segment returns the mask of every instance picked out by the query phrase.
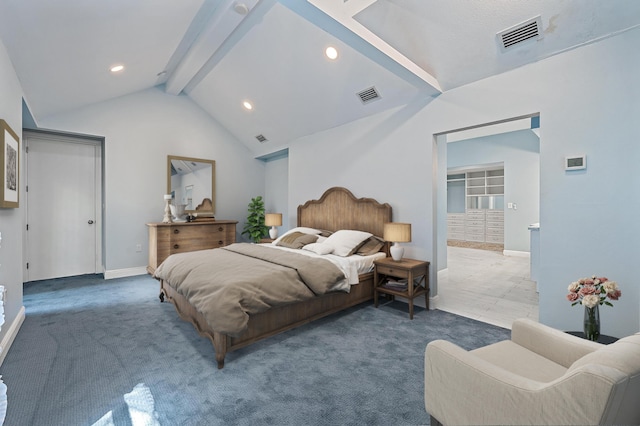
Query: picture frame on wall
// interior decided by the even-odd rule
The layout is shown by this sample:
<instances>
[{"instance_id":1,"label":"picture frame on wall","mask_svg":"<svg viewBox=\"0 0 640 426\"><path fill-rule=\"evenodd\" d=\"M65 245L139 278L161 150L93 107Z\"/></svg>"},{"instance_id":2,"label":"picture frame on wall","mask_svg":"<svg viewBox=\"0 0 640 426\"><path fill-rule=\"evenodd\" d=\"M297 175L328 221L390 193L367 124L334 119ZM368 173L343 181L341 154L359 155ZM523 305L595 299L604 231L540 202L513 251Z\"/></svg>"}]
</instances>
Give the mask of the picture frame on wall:
<instances>
[{"instance_id":1,"label":"picture frame on wall","mask_svg":"<svg viewBox=\"0 0 640 426\"><path fill-rule=\"evenodd\" d=\"M20 141L18 136L10 127L5 120L0 119L0 167L2 167L2 172L0 175L0 207L5 208L19 208L19 179Z\"/></svg>"}]
</instances>

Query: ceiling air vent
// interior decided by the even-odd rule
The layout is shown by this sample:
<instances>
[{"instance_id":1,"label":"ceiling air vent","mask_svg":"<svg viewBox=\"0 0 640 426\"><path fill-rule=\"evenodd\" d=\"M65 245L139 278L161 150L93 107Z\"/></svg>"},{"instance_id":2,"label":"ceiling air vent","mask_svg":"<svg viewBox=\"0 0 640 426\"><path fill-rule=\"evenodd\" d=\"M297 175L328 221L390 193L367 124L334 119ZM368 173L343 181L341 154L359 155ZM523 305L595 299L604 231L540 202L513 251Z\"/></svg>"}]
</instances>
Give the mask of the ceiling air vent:
<instances>
[{"instance_id":1,"label":"ceiling air vent","mask_svg":"<svg viewBox=\"0 0 640 426\"><path fill-rule=\"evenodd\" d=\"M373 86L369 88L357 93L358 98L359 97L363 104L366 104L381 98L375 87L374 88Z\"/></svg>"},{"instance_id":2,"label":"ceiling air vent","mask_svg":"<svg viewBox=\"0 0 640 426\"><path fill-rule=\"evenodd\" d=\"M257 140L261 143L263 143L267 141L267 139L264 135L260 134L256 136L255 136Z\"/></svg>"},{"instance_id":3,"label":"ceiling air vent","mask_svg":"<svg viewBox=\"0 0 640 426\"><path fill-rule=\"evenodd\" d=\"M502 51L505 51L517 46L526 41L535 39L536 40L542 38L542 27L541 16L537 16L515 26L506 29L498 33L497 34L499 44Z\"/></svg>"}]
</instances>

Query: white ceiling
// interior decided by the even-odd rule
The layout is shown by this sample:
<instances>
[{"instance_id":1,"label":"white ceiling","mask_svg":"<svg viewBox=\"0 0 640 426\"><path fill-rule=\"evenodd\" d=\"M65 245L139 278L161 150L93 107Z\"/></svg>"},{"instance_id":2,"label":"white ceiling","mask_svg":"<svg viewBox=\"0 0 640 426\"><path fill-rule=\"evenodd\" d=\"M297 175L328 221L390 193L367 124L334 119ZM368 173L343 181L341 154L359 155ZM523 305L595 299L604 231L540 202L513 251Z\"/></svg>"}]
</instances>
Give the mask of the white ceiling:
<instances>
[{"instance_id":1,"label":"white ceiling","mask_svg":"<svg viewBox=\"0 0 640 426\"><path fill-rule=\"evenodd\" d=\"M632 0L269 0L0 0L0 35L18 73L29 109L36 120L159 85L171 95L187 94L254 152L268 152L298 137L310 134L422 98L429 98L462 85L522 66L640 25L640 1ZM543 37L503 52L498 45L496 33L540 14ZM382 98L364 105L355 93L374 86ZM333 62L322 55L329 44L338 48L339 58ZM109 72L110 65L124 63L125 71L115 76ZM255 109L247 112L240 103L251 100ZM234 10L242 4L251 10L245 15ZM268 140L261 144L255 138L263 134Z\"/></svg>"}]
</instances>

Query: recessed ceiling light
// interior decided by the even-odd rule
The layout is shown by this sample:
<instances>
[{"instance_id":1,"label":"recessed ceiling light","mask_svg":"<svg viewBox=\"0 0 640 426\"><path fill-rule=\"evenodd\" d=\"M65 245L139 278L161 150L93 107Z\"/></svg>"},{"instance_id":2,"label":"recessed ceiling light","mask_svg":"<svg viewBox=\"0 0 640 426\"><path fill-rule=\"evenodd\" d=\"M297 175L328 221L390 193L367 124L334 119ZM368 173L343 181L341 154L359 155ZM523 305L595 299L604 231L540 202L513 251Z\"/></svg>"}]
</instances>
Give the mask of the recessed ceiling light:
<instances>
[{"instance_id":1,"label":"recessed ceiling light","mask_svg":"<svg viewBox=\"0 0 640 426\"><path fill-rule=\"evenodd\" d=\"M125 68L124 67L123 65L114 65L116 66L112 66L110 69L111 72L116 73L121 71Z\"/></svg>"},{"instance_id":2,"label":"recessed ceiling light","mask_svg":"<svg viewBox=\"0 0 640 426\"><path fill-rule=\"evenodd\" d=\"M336 48L332 46L326 47L325 54L329 59L334 60L338 57L338 52Z\"/></svg>"},{"instance_id":3,"label":"recessed ceiling light","mask_svg":"<svg viewBox=\"0 0 640 426\"><path fill-rule=\"evenodd\" d=\"M253 108L253 106L251 102L247 101L243 101L243 107L248 110L252 110Z\"/></svg>"}]
</instances>

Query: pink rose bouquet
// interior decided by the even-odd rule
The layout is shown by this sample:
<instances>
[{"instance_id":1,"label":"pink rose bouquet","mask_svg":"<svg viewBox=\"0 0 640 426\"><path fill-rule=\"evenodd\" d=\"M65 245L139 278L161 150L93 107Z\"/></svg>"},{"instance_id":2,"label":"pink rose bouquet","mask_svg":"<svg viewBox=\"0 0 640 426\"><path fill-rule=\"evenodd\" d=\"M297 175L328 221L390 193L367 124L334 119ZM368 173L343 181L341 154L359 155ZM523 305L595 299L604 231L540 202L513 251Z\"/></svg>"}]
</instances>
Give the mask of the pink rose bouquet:
<instances>
[{"instance_id":1,"label":"pink rose bouquet","mask_svg":"<svg viewBox=\"0 0 640 426\"><path fill-rule=\"evenodd\" d=\"M613 306L609 300L617 300L621 297L621 292L616 282L612 281L605 277L598 277L594 275L590 278L583 278L577 281L571 283L568 287L569 294L566 296L568 301L572 303L573 306L579 303L588 308L592 308L599 304L600 305L604 304L608 306Z\"/></svg>"}]
</instances>

